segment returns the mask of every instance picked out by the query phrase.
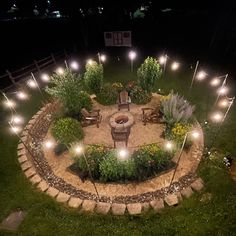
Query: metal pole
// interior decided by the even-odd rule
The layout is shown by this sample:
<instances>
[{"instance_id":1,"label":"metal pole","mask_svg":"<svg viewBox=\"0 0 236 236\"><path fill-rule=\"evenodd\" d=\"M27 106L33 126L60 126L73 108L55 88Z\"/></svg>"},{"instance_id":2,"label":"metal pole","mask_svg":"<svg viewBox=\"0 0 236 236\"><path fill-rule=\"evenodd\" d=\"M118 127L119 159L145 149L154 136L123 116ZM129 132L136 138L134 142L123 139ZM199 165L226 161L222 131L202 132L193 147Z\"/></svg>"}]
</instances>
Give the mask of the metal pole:
<instances>
[{"instance_id":1,"label":"metal pole","mask_svg":"<svg viewBox=\"0 0 236 236\"><path fill-rule=\"evenodd\" d=\"M199 62L200 61L197 61L194 72L191 83L189 90L189 93L191 91L193 84L196 74L198 68Z\"/></svg>"},{"instance_id":2,"label":"metal pole","mask_svg":"<svg viewBox=\"0 0 236 236\"><path fill-rule=\"evenodd\" d=\"M66 68L69 69L68 65L66 60L64 60Z\"/></svg>"},{"instance_id":3,"label":"metal pole","mask_svg":"<svg viewBox=\"0 0 236 236\"><path fill-rule=\"evenodd\" d=\"M98 51L98 56L99 64L101 64L101 60L100 53Z\"/></svg>"},{"instance_id":4,"label":"metal pole","mask_svg":"<svg viewBox=\"0 0 236 236\"><path fill-rule=\"evenodd\" d=\"M41 95L44 100L44 98L43 94L36 79L33 73L31 71L31 75L34 80Z\"/></svg>"},{"instance_id":5,"label":"metal pole","mask_svg":"<svg viewBox=\"0 0 236 236\"><path fill-rule=\"evenodd\" d=\"M167 59L167 55L166 53L164 57L165 57L164 65L163 74L163 80L164 78L166 67Z\"/></svg>"},{"instance_id":6,"label":"metal pole","mask_svg":"<svg viewBox=\"0 0 236 236\"><path fill-rule=\"evenodd\" d=\"M131 72L133 72L133 59L131 59Z\"/></svg>"},{"instance_id":7,"label":"metal pole","mask_svg":"<svg viewBox=\"0 0 236 236\"><path fill-rule=\"evenodd\" d=\"M225 76L225 78L220 88L221 90L223 88L226 83L228 75L227 73ZM214 107L216 105L221 95L220 93L219 93L216 100L214 104Z\"/></svg>"}]
</instances>

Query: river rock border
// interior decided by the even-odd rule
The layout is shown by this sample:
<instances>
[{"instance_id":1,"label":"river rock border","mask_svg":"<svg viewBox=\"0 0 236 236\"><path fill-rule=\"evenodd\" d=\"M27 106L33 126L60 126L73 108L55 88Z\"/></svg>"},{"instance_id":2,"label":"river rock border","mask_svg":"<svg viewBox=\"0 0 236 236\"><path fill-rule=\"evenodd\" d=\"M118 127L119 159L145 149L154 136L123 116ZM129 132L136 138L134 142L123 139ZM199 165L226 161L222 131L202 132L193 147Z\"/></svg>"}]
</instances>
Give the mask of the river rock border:
<instances>
[{"instance_id":1,"label":"river rock border","mask_svg":"<svg viewBox=\"0 0 236 236\"><path fill-rule=\"evenodd\" d=\"M148 193L132 196L119 196L112 199L107 197L101 196L99 200L96 195L76 188L55 175L44 157L43 151L41 149L42 142L47 132L53 117L52 115L59 107L57 102L53 102L45 105L33 116L21 134L21 139L18 145L17 150L18 160L25 175L38 189L44 192L58 201L58 202L66 204L70 207L79 209L84 212L96 212L102 214L106 214L111 213L115 215L123 215L127 213L131 215L136 215L146 211L152 208L154 211L158 212L167 205L168 206L176 206L184 198L188 198L196 191L200 191L204 186L202 179L197 177L195 173L190 173L180 178L178 182L174 182L169 188L163 188L154 192L146 192ZM194 152L195 158L201 158L203 149L203 133L200 144L200 145Z\"/></svg>"}]
</instances>

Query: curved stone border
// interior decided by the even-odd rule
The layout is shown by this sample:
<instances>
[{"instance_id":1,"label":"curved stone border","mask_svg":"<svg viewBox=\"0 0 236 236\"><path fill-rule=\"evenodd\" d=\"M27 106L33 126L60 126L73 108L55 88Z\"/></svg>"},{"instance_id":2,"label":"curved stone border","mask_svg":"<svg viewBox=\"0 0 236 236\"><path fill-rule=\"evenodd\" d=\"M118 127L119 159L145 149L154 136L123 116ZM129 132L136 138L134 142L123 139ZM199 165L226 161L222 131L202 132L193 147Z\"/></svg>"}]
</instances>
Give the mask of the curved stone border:
<instances>
[{"instance_id":1,"label":"curved stone border","mask_svg":"<svg viewBox=\"0 0 236 236\"><path fill-rule=\"evenodd\" d=\"M134 119L133 115L129 112L125 111L119 111L115 113L110 117L109 123L112 128L130 128L134 123ZM116 119L121 116L125 116L128 117L128 121L126 123L122 124L120 124L116 123Z\"/></svg>"},{"instance_id":2,"label":"curved stone border","mask_svg":"<svg viewBox=\"0 0 236 236\"><path fill-rule=\"evenodd\" d=\"M67 183L59 177L55 176L44 157L41 148L42 141L48 129L52 119L52 114L57 109L58 105L57 103L48 103L38 112L32 118L28 123L21 135L21 139L24 143L20 142L17 149L18 160L25 175L37 188L54 198L60 203L64 203L73 208L78 208L82 211L87 212L96 212L102 214L107 214L110 212L115 215L124 215L126 212L131 215L141 214L151 208L155 211L159 211L167 205L172 206L178 205L182 198L187 198L191 196L194 191L200 191L204 185L202 179L196 177L196 175L192 173L182 177L178 182L174 182L169 188L163 188L155 192L150 192L142 195L142 200L137 202L136 196L126 197L119 196L114 199L109 199L102 197L99 199L93 194L79 190ZM203 147L203 133L202 135L202 139L198 147L193 155L196 157L201 158Z\"/></svg>"}]
</instances>

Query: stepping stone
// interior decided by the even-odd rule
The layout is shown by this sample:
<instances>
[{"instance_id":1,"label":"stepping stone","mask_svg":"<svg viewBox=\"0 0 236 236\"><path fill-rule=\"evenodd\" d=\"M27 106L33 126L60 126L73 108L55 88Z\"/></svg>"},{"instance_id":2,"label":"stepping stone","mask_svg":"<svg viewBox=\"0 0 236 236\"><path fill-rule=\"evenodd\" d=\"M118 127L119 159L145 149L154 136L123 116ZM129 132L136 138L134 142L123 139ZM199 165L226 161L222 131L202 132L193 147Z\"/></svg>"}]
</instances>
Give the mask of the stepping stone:
<instances>
[{"instance_id":1,"label":"stepping stone","mask_svg":"<svg viewBox=\"0 0 236 236\"><path fill-rule=\"evenodd\" d=\"M27 178L29 178L36 174L35 170L32 168L29 169L24 172Z\"/></svg>"},{"instance_id":2,"label":"stepping stone","mask_svg":"<svg viewBox=\"0 0 236 236\"><path fill-rule=\"evenodd\" d=\"M59 190L53 187L49 187L47 191L46 192L48 195L54 198L55 197L59 194Z\"/></svg>"},{"instance_id":3,"label":"stepping stone","mask_svg":"<svg viewBox=\"0 0 236 236\"><path fill-rule=\"evenodd\" d=\"M19 143L17 147L18 150L24 149L25 147L23 143Z\"/></svg>"},{"instance_id":4,"label":"stepping stone","mask_svg":"<svg viewBox=\"0 0 236 236\"><path fill-rule=\"evenodd\" d=\"M23 136L25 137L21 137L21 141L25 143L26 143L26 142L28 138L27 136Z\"/></svg>"},{"instance_id":5,"label":"stepping stone","mask_svg":"<svg viewBox=\"0 0 236 236\"><path fill-rule=\"evenodd\" d=\"M142 208L142 207L141 203L135 203L133 204L127 204L127 209L130 215L134 215L141 214Z\"/></svg>"},{"instance_id":6,"label":"stepping stone","mask_svg":"<svg viewBox=\"0 0 236 236\"><path fill-rule=\"evenodd\" d=\"M61 203L65 203L69 200L70 196L70 195L67 194L62 192L59 192L58 196L57 196L56 200Z\"/></svg>"},{"instance_id":7,"label":"stepping stone","mask_svg":"<svg viewBox=\"0 0 236 236\"><path fill-rule=\"evenodd\" d=\"M143 202L145 203L141 203L142 207L142 211L145 212L146 212L150 209L150 205L149 202Z\"/></svg>"},{"instance_id":8,"label":"stepping stone","mask_svg":"<svg viewBox=\"0 0 236 236\"><path fill-rule=\"evenodd\" d=\"M45 180L42 180L37 187L42 191L45 192L49 187L49 186Z\"/></svg>"},{"instance_id":9,"label":"stepping stone","mask_svg":"<svg viewBox=\"0 0 236 236\"><path fill-rule=\"evenodd\" d=\"M102 202L98 202L96 206L96 212L102 214L106 215L106 213L107 215L111 207L111 204L109 203Z\"/></svg>"},{"instance_id":10,"label":"stepping stone","mask_svg":"<svg viewBox=\"0 0 236 236\"><path fill-rule=\"evenodd\" d=\"M22 156L18 158L19 163L22 163L27 161L27 156L25 155Z\"/></svg>"},{"instance_id":11,"label":"stepping stone","mask_svg":"<svg viewBox=\"0 0 236 236\"><path fill-rule=\"evenodd\" d=\"M41 177L37 174L35 175L31 178L30 179L30 180L33 184L37 184L41 182Z\"/></svg>"},{"instance_id":12,"label":"stepping stone","mask_svg":"<svg viewBox=\"0 0 236 236\"><path fill-rule=\"evenodd\" d=\"M84 200L82 204L82 211L89 212L93 212L96 205L96 202L92 200Z\"/></svg>"},{"instance_id":13,"label":"stepping stone","mask_svg":"<svg viewBox=\"0 0 236 236\"><path fill-rule=\"evenodd\" d=\"M154 211L158 212L159 211L163 208L164 208L164 203L163 199L155 199L154 201L153 199L150 203L151 207L155 210Z\"/></svg>"},{"instance_id":14,"label":"stepping stone","mask_svg":"<svg viewBox=\"0 0 236 236\"><path fill-rule=\"evenodd\" d=\"M24 171L28 169L32 166L30 162L28 161L27 161L22 164L21 165L22 170Z\"/></svg>"},{"instance_id":15,"label":"stepping stone","mask_svg":"<svg viewBox=\"0 0 236 236\"><path fill-rule=\"evenodd\" d=\"M203 182L201 178L196 179L191 185L190 185L193 190L198 191L199 191L204 187Z\"/></svg>"},{"instance_id":16,"label":"stepping stone","mask_svg":"<svg viewBox=\"0 0 236 236\"><path fill-rule=\"evenodd\" d=\"M178 198L176 194L170 194L168 195L164 198L164 201L170 206L174 206L178 205Z\"/></svg>"},{"instance_id":17,"label":"stepping stone","mask_svg":"<svg viewBox=\"0 0 236 236\"><path fill-rule=\"evenodd\" d=\"M183 197L189 198L193 193L193 192L191 188L192 187L188 187L186 188L181 191L182 196L185 196Z\"/></svg>"},{"instance_id":18,"label":"stepping stone","mask_svg":"<svg viewBox=\"0 0 236 236\"><path fill-rule=\"evenodd\" d=\"M68 206L73 208L77 208L82 204L83 200L79 199L81 198L71 197L68 203Z\"/></svg>"},{"instance_id":19,"label":"stepping stone","mask_svg":"<svg viewBox=\"0 0 236 236\"><path fill-rule=\"evenodd\" d=\"M25 148L22 149L17 151L17 154L19 157L26 154L26 152Z\"/></svg>"},{"instance_id":20,"label":"stepping stone","mask_svg":"<svg viewBox=\"0 0 236 236\"><path fill-rule=\"evenodd\" d=\"M19 212L14 212L12 213L6 218L2 221L0 225L0 229L8 230L13 231L17 231L18 228L25 217L27 213L22 211L17 211Z\"/></svg>"},{"instance_id":21,"label":"stepping stone","mask_svg":"<svg viewBox=\"0 0 236 236\"><path fill-rule=\"evenodd\" d=\"M124 215L126 209L126 205L124 204L113 203L112 206L112 213L115 215Z\"/></svg>"}]
</instances>

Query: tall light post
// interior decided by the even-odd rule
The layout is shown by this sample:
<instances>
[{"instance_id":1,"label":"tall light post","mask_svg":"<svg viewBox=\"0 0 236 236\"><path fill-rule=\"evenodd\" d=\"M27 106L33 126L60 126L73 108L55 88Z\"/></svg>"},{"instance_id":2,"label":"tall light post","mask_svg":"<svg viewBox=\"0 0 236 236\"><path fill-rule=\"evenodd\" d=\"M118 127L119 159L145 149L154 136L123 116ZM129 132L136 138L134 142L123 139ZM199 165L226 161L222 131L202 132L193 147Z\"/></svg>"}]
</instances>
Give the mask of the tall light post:
<instances>
[{"instance_id":1,"label":"tall light post","mask_svg":"<svg viewBox=\"0 0 236 236\"><path fill-rule=\"evenodd\" d=\"M129 53L129 57L131 61L131 72L133 72L133 61L136 57L136 52L134 51L130 51Z\"/></svg>"},{"instance_id":2,"label":"tall light post","mask_svg":"<svg viewBox=\"0 0 236 236\"><path fill-rule=\"evenodd\" d=\"M165 55L161 56L160 56L158 60L160 65L163 65L163 80L164 78L166 67L167 59L168 57L166 53Z\"/></svg>"},{"instance_id":3,"label":"tall light post","mask_svg":"<svg viewBox=\"0 0 236 236\"><path fill-rule=\"evenodd\" d=\"M228 75L227 73L224 77L224 79L221 86L218 90L218 95L214 104L214 107L216 105L218 101L221 96L226 94L227 92L227 87L225 87L227 80Z\"/></svg>"},{"instance_id":4,"label":"tall light post","mask_svg":"<svg viewBox=\"0 0 236 236\"><path fill-rule=\"evenodd\" d=\"M200 61L197 61L195 67L193 76L191 82L189 90L189 93L191 91L193 84L196 74L198 68L199 62Z\"/></svg>"},{"instance_id":5,"label":"tall light post","mask_svg":"<svg viewBox=\"0 0 236 236\"><path fill-rule=\"evenodd\" d=\"M43 94L37 81L33 73L31 71L31 75L33 79L33 81L31 82L30 80L28 84L28 85L33 88L33 87L37 87L42 97L43 98L44 98ZM34 83L32 83L34 80L35 85L32 84Z\"/></svg>"}]
</instances>

